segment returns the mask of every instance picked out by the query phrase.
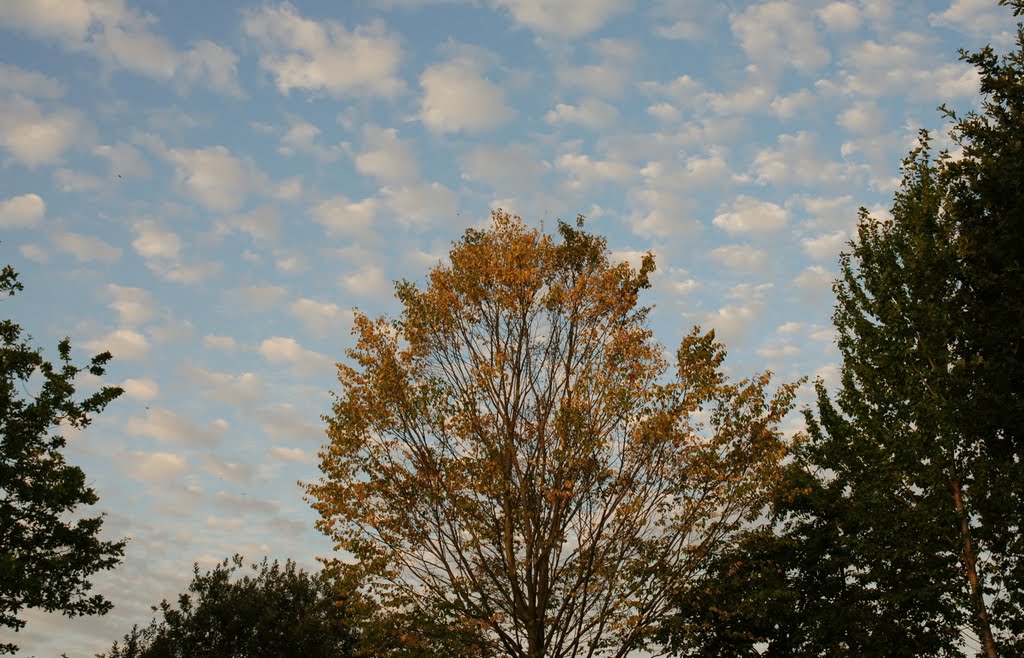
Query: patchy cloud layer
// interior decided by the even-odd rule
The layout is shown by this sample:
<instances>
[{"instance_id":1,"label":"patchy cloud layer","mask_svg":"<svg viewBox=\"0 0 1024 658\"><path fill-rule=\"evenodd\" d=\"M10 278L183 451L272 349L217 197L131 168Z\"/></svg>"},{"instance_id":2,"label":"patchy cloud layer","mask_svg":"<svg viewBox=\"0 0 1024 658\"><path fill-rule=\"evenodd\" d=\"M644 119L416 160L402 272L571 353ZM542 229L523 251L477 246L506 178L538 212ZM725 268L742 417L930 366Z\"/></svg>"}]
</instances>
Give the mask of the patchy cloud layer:
<instances>
[{"instance_id":1,"label":"patchy cloud layer","mask_svg":"<svg viewBox=\"0 0 1024 658\"><path fill-rule=\"evenodd\" d=\"M27 286L24 295L3 306L48 351L69 334L79 360L108 349L115 357L108 380L126 393L86 431L69 435L69 458L84 467L110 517L110 537L132 535L125 566L96 580L118 607L103 619L73 620L36 613L18 639L26 655L91 655L149 616L148 606L183 589L195 560L206 564L231 554L292 556L307 564L328 551L294 482L314 480L336 363L351 344L352 308L374 315L394 309L393 280L421 280L465 228L482 226L496 206L549 228L582 212L620 257L634 261L651 249L659 262L649 297L652 329L670 348L694 323L717 330L738 373L770 368L785 380L816 374L834 383L836 357L829 317L838 254L854 234L858 206L884 219L899 177L898 164L923 127L943 132L938 103L966 112L977 100L977 75L957 57L957 47L1007 46L1014 22L993 0L764 0L719 5L688 0L375 0L329 3L233 0L183 5L132 0L0 0L0 249Z\"/></svg>"}]
</instances>

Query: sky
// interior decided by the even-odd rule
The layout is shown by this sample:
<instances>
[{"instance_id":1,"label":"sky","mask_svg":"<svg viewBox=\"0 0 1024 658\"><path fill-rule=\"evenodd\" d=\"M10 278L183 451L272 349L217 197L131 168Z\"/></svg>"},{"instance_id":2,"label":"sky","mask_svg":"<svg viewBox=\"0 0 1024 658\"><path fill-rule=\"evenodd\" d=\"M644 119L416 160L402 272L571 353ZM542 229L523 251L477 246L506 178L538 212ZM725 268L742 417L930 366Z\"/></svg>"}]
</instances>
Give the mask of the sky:
<instances>
[{"instance_id":1,"label":"sky","mask_svg":"<svg viewBox=\"0 0 1024 658\"><path fill-rule=\"evenodd\" d=\"M396 312L392 281L423 278L468 226L486 227L491 209L501 207L549 230L582 212L620 260L654 251L659 269L643 302L655 305L650 327L670 350L695 324L714 329L730 350L729 369L738 378L770 368L781 381L837 375L831 284L861 206L885 218L900 177L898 166L924 127L936 132L936 146L951 148L939 104L966 112L978 104L977 75L958 59L957 48L1010 47L1013 18L993 0L727 0L305 0L293 3L190 0L0 0L0 261L18 269L27 290L0 305L53 359L59 339L70 335L78 362L107 349L115 355L105 378L82 377L82 392L117 383L126 391L83 432L66 431L68 460L83 467L101 499L91 511L106 513L105 538L131 537L122 566L93 580L117 607L105 617L74 620L33 611L17 639L23 656L90 656L150 617L149 607L186 589L195 561L204 569L227 556L294 558L307 568L331 552L297 483L316 480L336 362L345 358L354 307L372 315Z\"/></svg>"}]
</instances>

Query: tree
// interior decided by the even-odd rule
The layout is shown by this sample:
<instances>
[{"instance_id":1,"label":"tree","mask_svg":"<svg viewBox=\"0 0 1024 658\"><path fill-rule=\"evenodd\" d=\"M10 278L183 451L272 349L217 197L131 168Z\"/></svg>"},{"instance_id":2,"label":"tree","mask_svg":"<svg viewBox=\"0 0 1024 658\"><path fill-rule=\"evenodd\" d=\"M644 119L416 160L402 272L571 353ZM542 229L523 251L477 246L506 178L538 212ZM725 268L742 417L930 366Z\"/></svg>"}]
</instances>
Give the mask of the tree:
<instances>
[{"instance_id":1,"label":"tree","mask_svg":"<svg viewBox=\"0 0 1024 658\"><path fill-rule=\"evenodd\" d=\"M123 392L120 388L107 386L79 401L75 399L75 377L84 372L100 377L112 355L108 351L93 357L88 367L72 365L70 341L66 337L58 346L60 365L51 364L21 336L22 328L11 320L0 321L0 430L3 436L0 445L0 627L18 630L26 625L19 615L23 608L37 608L70 616L104 614L113 606L102 595L90 595L91 575L115 567L122 558L125 542L100 540L103 516L73 519L69 515L81 513L82 506L93 506L99 499L80 468L68 464L61 452L67 441L55 432L61 425L79 430ZM0 290L10 296L24 289L12 267L6 265L0 275ZM0 654L17 652L14 643L0 643Z\"/></svg>"},{"instance_id":2,"label":"tree","mask_svg":"<svg viewBox=\"0 0 1024 658\"><path fill-rule=\"evenodd\" d=\"M797 448L774 504L775 532L749 533L702 585L713 603L695 611L683 600L666 632L688 655L712 655L714 643L729 639L714 622L725 617L752 630L737 643L748 649L765 642L771 655L854 655L959 656L974 650L989 657L1024 653L1024 443L1021 439L1024 323L1021 219L1024 201L1024 32L1018 24L1017 51L1000 60L989 48L962 57L979 68L983 98L982 113L954 119L952 135L962 149L962 157L932 156L927 132L903 165L904 178L889 223L861 212L857 238L842 259L834 319L843 359L840 388L833 399L818 381L816 411L806 410L809 439ZM743 563L769 566L767 577L731 567ZM1024 2L1010 2L1020 16Z\"/></svg>"},{"instance_id":3,"label":"tree","mask_svg":"<svg viewBox=\"0 0 1024 658\"><path fill-rule=\"evenodd\" d=\"M166 600L152 609L162 616L143 629L135 627L106 654L97 654L97 658L278 658L283 655L298 658L343 658L355 656L359 635L358 620L363 613L359 596L327 573L311 574L298 568L293 561L251 564L252 573L237 578L236 573L244 567L244 559L237 555L202 574L197 563L188 591L178 597L176 607Z\"/></svg>"},{"instance_id":4,"label":"tree","mask_svg":"<svg viewBox=\"0 0 1024 658\"><path fill-rule=\"evenodd\" d=\"M356 347L347 352L353 365L339 364L340 391L327 422L331 443L320 453L324 478L308 487L322 530L351 555L386 606L421 605L483 630L493 646L507 655L529 658L626 654L647 644L652 626L665 609L668 590L697 573L743 523L760 513L786 447L777 425L790 408L795 384L766 397L769 374L732 384L721 371L724 348L696 327L680 344L673 371L646 323L649 308L637 305L655 264L649 253L638 270L611 262L605 240L559 221L558 238L526 227L519 218L496 210L489 230L468 230L450 252L450 263L432 269L425 290L405 280L395 286L403 310L399 319L355 317Z\"/></svg>"}]
</instances>

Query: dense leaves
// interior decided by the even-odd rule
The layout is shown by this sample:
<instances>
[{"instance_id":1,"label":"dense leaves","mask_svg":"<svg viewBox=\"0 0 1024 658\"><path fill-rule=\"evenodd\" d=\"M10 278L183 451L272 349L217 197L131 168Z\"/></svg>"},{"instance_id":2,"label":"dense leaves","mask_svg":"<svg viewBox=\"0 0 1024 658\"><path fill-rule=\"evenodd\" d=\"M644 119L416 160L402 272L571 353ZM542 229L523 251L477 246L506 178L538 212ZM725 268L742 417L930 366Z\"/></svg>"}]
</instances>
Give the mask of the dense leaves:
<instances>
[{"instance_id":1,"label":"dense leaves","mask_svg":"<svg viewBox=\"0 0 1024 658\"><path fill-rule=\"evenodd\" d=\"M10 320L0 321L0 514L0 628L18 630L26 625L19 615L26 607L59 612L69 616L104 614L112 606L103 596L91 593L90 577L98 571L112 568L119 563L126 543L99 539L104 517L81 517L82 508L97 503L95 491L87 485L83 470L66 462L61 451L67 443L57 432L62 427L78 429L88 426L92 417L123 392L120 388L107 386L81 400L76 399L75 378L84 372L100 377L112 355L108 352L95 356L86 367L73 366L68 338L58 344L59 364L50 363L22 337L22 327ZM23 289L15 271L7 265L0 275L0 293L13 295ZM0 643L0 653L14 653L17 648L12 642Z\"/></svg>"},{"instance_id":2,"label":"dense leaves","mask_svg":"<svg viewBox=\"0 0 1024 658\"><path fill-rule=\"evenodd\" d=\"M520 219L498 211L489 230L469 230L450 252L450 263L431 270L425 290L404 281L396 289L404 310L399 320L356 318L357 345L339 371L341 391L328 422L331 444L322 452L323 481L309 487L324 531L358 559L364 575L388 606L440 610L452 620L483 629L492 645L507 655L526 657L624 655L645 645L675 583L692 578L742 524L760 513L785 451L777 425L790 408L794 385L767 396L768 374L733 384L723 373L724 348L697 328L683 340L672 368L644 323L649 310L637 303L655 263L649 254L638 269L610 261L605 240L560 222L558 238L526 227Z\"/></svg>"},{"instance_id":3,"label":"dense leaves","mask_svg":"<svg viewBox=\"0 0 1024 658\"><path fill-rule=\"evenodd\" d=\"M843 360L840 388L833 398L818 381L816 410L806 410L809 438L796 449L773 506L775 525L752 531L693 588L681 588L675 612L662 629L676 648L687 655L721 655L719 646L739 655L763 648L770 655L899 655L903 656L1020 655L1024 648L1024 547L1021 536L1024 501L1024 444L1021 440L1024 320L1024 241L1024 34L1018 25L1018 50L1001 59L989 48L963 56L981 72L982 112L955 119L952 133L963 154L932 156L928 134L903 165L904 178L889 222L861 213L857 238L842 259L834 319Z\"/></svg>"},{"instance_id":4,"label":"dense leaves","mask_svg":"<svg viewBox=\"0 0 1024 658\"><path fill-rule=\"evenodd\" d=\"M299 658L342 658L355 656L358 633L356 622L361 611L359 600L351 589L323 574L310 574L300 569L290 560L283 565L265 560L250 566L252 572L236 578L244 566L242 557L236 556L202 574L197 564L187 593L180 594L175 605L165 600L152 609L161 616L144 629L135 628L101 658L277 658L284 656Z\"/></svg>"}]
</instances>

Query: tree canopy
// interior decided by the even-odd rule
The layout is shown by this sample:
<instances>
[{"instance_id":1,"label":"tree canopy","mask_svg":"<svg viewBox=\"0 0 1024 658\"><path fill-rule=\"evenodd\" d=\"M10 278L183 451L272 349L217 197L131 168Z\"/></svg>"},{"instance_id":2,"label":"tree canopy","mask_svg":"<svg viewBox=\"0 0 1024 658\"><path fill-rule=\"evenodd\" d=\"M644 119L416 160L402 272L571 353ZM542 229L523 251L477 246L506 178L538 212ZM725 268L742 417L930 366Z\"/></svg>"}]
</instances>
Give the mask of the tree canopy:
<instances>
[{"instance_id":1,"label":"tree canopy","mask_svg":"<svg viewBox=\"0 0 1024 658\"><path fill-rule=\"evenodd\" d=\"M59 365L52 364L22 336L22 328L10 319L0 322L0 512L0 628L19 630L27 623L19 615L24 608L36 608L69 616L105 614L112 606L101 594L91 594L90 577L99 571L113 568L120 562L126 542L100 539L104 516L81 517L83 508L96 504L98 498L81 468L67 463L62 452L67 442L58 432L61 427L80 429L88 425L92 418L123 392L119 387L106 386L81 400L76 399L75 378L84 372L101 377L112 355L107 351L92 358L88 366L80 367L72 364L70 340L66 338L58 344ZM11 296L24 289L12 267L6 265L0 275L0 292ZM10 642L0 642L0 653L15 653L18 647Z\"/></svg>"},{"instance_id":2,"label":"tree canopy","mask_svg":"<svg viewBox=\"0 0 1024 658\"><path fill-rule=\"evenodd\" d=\"M521 657L624 655L649 643L651 627L665 609L668 590L697 573L743 523L760 514L787 445L777 426L790 409L795 384L768 395L769 374L733 383L723 373L724 347L697 328L684 338L672 364L645 324L649 309L637 303L655 265L649 253L638 270L610 259L605 239L560 221L557 237L526 227L519 218L497 210L488 230L469 229L450 252L450 260L430 270L425 289L405 280L396 286L403 311L399 319L356 317L357 345L339 367L340 390L327 425L331 442L321 453L324 478L307 489L322 518L318 526L358 561L364 577L390 606L421 605L480 629L500 652Z\"/></svg>"},{"instance_id":3,"label":"tree canopy","mask_svg":"<svg viewBox=\"0 0 1024 658\"><path fill-rule=\"evenodd\" d=\"M842 360L840 389L833 395L818 381L816 409L805 410L809 438L797 447L772 505L774 526L751 531L692 588L683 591L664 627L674 646L687 655L715 655L721 645L741 654L766 645L768 655L903 655L907 656L1018 655L1024 648L1024 542L1020 539L1024 506L1024 444L1021 440L1024 320L1024 245L1020 223L1024 208L1024 30L1018 25L1017 50L1000 58L989 48L962 57L979 69L982 111L953 118L952 138L961 152L933 154L928 133L903 164L903 185L895 197L891 222L861 211L857 236L841 259L834 319Z\"/></svg>"}]
</instances>

